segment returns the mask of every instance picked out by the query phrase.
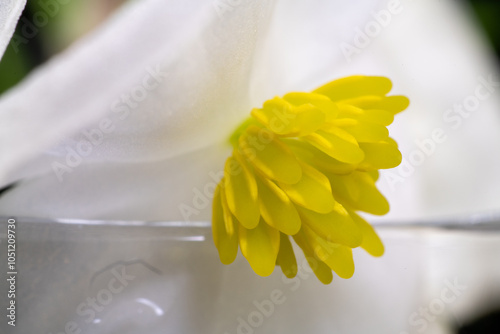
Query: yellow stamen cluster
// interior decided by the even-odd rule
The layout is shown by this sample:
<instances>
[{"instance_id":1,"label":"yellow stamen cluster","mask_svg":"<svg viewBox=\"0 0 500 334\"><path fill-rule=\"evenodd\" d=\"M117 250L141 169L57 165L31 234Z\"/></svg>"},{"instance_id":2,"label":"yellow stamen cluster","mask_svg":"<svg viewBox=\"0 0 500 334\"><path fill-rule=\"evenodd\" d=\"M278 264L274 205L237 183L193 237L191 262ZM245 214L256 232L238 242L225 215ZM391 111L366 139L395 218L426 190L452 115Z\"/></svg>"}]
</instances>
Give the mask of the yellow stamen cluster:
<instances>
[{"instance_id":1,"label":"yellow stamen cluster","mask_svg":"<svg viewBox=\"0 0 500 334\"><path fill-rule=\"evenodd\" d=\"M400 164L402 158L395 141L390 138L386 127L392 123L395 114L405 109L410 102L403 96L386 96L393 86L386 77L352 76L331 82L310 93L292 93L266 101L262 108L252 110L251 116L231 137L233 152L226 162L223 177L215 192L213 203L213 238L223 264L234 262L239 248L255 272L262 276L269 276L278 264L288 278L297 274L297 264L289 236L293 237L296 243L303 251L312 269L321 282L328 284L333 279L332 270L341 278L349 278L355 273L351 249L360 246L373 256L381 256L385 249L373 228L355 212L362 211L377 215L387 214L390 205L375 186L379 169L393 168Z\"/></svg>"}]
</instances>

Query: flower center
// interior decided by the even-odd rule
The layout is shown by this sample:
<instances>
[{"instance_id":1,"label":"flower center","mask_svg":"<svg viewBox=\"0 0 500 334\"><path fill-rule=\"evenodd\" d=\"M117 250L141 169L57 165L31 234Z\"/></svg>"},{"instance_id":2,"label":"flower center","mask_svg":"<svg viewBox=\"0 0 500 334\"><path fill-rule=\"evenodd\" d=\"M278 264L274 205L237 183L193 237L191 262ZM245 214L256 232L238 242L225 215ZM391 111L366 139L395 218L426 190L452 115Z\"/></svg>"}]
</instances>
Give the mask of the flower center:
<instances>
[{"instance_id":1,"label":"flower center","mask_svg":"<svg viewBox=\"0 0 500 334\"><path fill-rule=\"evenodd\" d=\"M239 247L255 272L262 276L269 276L278 264L287 277L294 277L298 269L290 238L302 249L312 269L321 282L328 284L333 279L332 270L341 278L350 278L354 272L352 248L361 247L374 256L382 256L384 249L382 243L372 227L355 212L362 211L377 215L387 214L390 205L375 186L379 169L393 168L400 164L402 157L394 140L390 138L386 127L392 123L394 115L408 107L408 99L403 96L386 96L393 84L386 77L352 76L330 82L310 93L295 92L266 101L261 108L252 109L250 117L238 127L230 138L234 153L226 161L223 178L216 190L213 203L213 237L222 262L228 264L234 261Z\"/></svg>"}]
</instances>

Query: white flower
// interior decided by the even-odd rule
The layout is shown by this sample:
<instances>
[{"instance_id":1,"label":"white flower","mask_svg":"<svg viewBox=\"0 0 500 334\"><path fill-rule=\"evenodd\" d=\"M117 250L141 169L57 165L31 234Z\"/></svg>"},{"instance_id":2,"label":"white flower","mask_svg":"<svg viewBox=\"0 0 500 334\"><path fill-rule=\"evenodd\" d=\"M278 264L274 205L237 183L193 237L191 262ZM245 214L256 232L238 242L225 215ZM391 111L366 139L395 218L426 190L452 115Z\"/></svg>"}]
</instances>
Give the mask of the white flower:
<instances>
[{"instance_id":1,"label":"white flower","mask_svg":"<svg viewBox=\"0 0 500 334\"><path fill-rule=\"evenodd\" d=\"M395 83L395 93L405 93L413 103L391 130L407 162L406 167L381 175L380 186L391 204L392 211L385 220L427 219L442 215L473 213L500 209L500 176L498 172L500 144L498 112L500 85L493 62L462 10L450 1L309 1L177 1L143 0L128 3L102 26L41 67L0 99L0 187L17 181L17 186L0 197L0 215L64 218L144 220L208 220L210 216L210 190L204 189L217 178L230 151L224 142L236 125L265 100L293 90L308 91L332 79L354 74L385 75ZM330 314L322 306L337 292L346 295L355 290L370 300L370 279L366 273L349 289L323 293L322 287L310 286L298 292L302 299L314 294L309 320L320 330L327 327ZM371 310L373 319L385 319L383 333L404 331L408 315L414 310L381 303L379 309ZM1 52L13 30L13 22L23 3L13 2L15 10L8 17L3 6L0 15L0 44ZM415 271L402 276L399 297L421 302L414 293L420 279ZM395 293L380 274L373 279L379 288ZM352 305L335 314L357 316ZM409 251L403 262L419 261L419 255ZM389 266L400 264L401 257L388 257ZM188 217L182 207L194 209Z\"/></svg>"},{"instance_id":2,"label":"white flower","mask_svg":"<svg viewBox=\"0 0 500 334\"><path fill-rule=\"evenodd\" d=\"M480 43L463 23L463 14L447 4L381 3L360 1L356 9L344 8L336 2L318 2L311 5L242 1L231 7L202 2L191 3L148 0L129 3L105 24L39 69L18 86L3 96L0 102L0 172L1 186L21 180L17 187L4 195L0 204L0 213L32 216L117 219L176 220L185 218L178 209L181 204L192 206L197 191L211 180L209 173L219 172L228 153L223 140L251 109L271 97L293 90L309 90L331 79L353 74L382 74L392 78L397 92L405 92L413 102L411 109L401 117L394 135L400 141L403 155L411 164L410 171L391 171L398 179L382 177L381 185L392 204L391 217L396 219L478 211L497 207L495 199L500 181L493 163L485 164L500 141L494 127L498 117L492 111L499 99L494 91L473 113L454 129L455 122L442 120L446 110L473 93L480 75L487 80L493 73ZM445 140L419 161L421 148L413 141L425 142L437 127L443 129ZM190 216L190 220L208 220L210 209L200 200L201 213ZM382 28L365 42L359 36L374 27L378 19ZM425 24L416 22L424 10L435 19ZM447 11L457 11L447 21L439 18ZM89 149L84 142L93 132L95 140ZM483 177L473 179L468 176L480 169ZM93 131L102 127L103 139ZM480 127L482 135L468 134ZM462 145L463 136L468 136L468 145ZM357 49L349 53L346 43ZM73 157L75 150L81 159Z\"/></svg>"}]
</instances>

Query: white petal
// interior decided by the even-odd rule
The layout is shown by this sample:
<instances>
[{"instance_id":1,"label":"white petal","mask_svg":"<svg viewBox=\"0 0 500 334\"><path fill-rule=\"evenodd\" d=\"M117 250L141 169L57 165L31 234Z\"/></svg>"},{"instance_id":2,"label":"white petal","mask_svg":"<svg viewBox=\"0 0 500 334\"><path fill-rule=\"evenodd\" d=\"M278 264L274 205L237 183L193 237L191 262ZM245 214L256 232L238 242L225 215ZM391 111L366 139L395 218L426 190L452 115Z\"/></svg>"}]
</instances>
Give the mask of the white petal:
<instances>
[{"instance_id":1,"label":"white petal","mask_svg":"<svg viewBox=\"0 0 500 334\"><path fill-rule=\"evenodd\" d=\"M382 219L398 220L405 219L428 219L438 216L467 214L500 209L500 175L498 171L500 156L495 152L500 152L500 86L493 87L493 92L467 117L458 116L462 121L455 129L455 122L445 118L449 110L457 104L463 104L467 98L474 97L478 86L484 86L480 77L487 78L493 75L499 83L498 70L493 55L484 38L474 25L469 12L454 1L420 1L416 2L401 2L402 10L370 45L362 51L359 61L355 59L347 70L372 68L376 65L379 73L383 73L391 78L395 86L394 92L408 96L411 100L409 109L396 116L390 133L399 143L404 158L411 166L408 172L402 166L388 172L403 176L403 181L392 185L387 178L387 173L382 173L379 184L391 203L391 213ZM444 142L434 142L425 153L421 147L423 142L433 141L433 132L442 130ZM421 163L417 155L424 157Z\"/></svg>"},{"instance_id":2,"label":"white petal","mask_svg":"<svg viewBox=\"0 0 500 334\"><path fill-rule=\"evenodd\" d=\"M380 183L393 208L387 218L402 219L429 217L438 214L451 214L498 208L500 176L494 169L499 164L490 152L498 152L500 140L497 129L499 122L494 112L500 103L494 94L454 132L442 119L444 111L475 92L478 74L487 76L496 70L488 58L488 51L462 11L451 1L402 3L403 12L392 16L390 23L348 62L340 47L343 42L352 43L357 30L374 21L373 13L388 9L385 1L371 2L359 1L351 6L341 2L319 2L307 8L297 4L280 2L273 13L273 19L268 32L257 29L256 36L251 35L247 19L257 10L244 2L232 12L241 23L231 23L234 29L222 45L204 31L215 29L211 23L197 30L202 39L193 37L181 50L184 58L172 64L175 88L152 92L140 106L101 144L84 161L151 161L167 158L221 140L248 111L251 106L258 105L262 100L292 90L307 90L334 78L357 73L385 75L391 78L395 85L394 91L409 96L412 102L410 109L398 116L391 130L406 158L418 148L413 141L428 138L435 128L444 128L449 138L414 171L393 191L383 174ZM74 137L59 148L57 161L64 161L68 151L65 145L74 145L80 138ZM244 53L240 50L247 42L240 44L229 36L234 33L237 39L245 32L252 50ZM187 77L198 78L198 72L205 82L196 82L193 95L188 89ZM166 116L157 105L168 103L169 109L175 101L172 117ZM98 72L79 82L94 82L93 76L100 78L104 75ZM94 110L92 103L80 108L81 98L76 106L78 110ZM142 67L132 64L137 72L134 78L140 81ZM200 95L208 99L207 108L201 108ZM179 178L171 185L182 186L185 178ZM218 49L210 48L203 40L208 38ZM67 133L79 130L75 125L70 132L64 126L58 129ZM169 191L168 200L176 201L175 192ZM221 92L225 90L231 92L228 102ZM201 60L202 67L188 61L193 59ZM313 27L302 33L307 21ZM176 172L162 177L176 179ZM210 119L215 115L222 115L217 121ZM50 157L44 165L49 171ZM209 57L223 57L224 62ZM69 187L64 183L55 189ZM222 106L218 114L214 106ZM229 70L224 71L224 63L228 64ZM206 55L190 54L187 50ZM211 125L208 129L202 129L204 124ZM190 104L184 94L194 101ZM231 19L216 27L225 26ZM17 198L23 198L18 189ZM236 86L242 90L232 90Z\"/></svg>"},{"instance_id":3,"label":"white petal","mask_svg":"<svg viewBox=\"0 0 500 334\"><path fill-rule=\"evenodd\" d=\"M26 0L1 0L0 3L0 61L2 57L13 34L17 24L17 22L26 4Z\"/></svg>"},{"instance_id":4,"label":"white petal","mask_svg":"<svg viewBox=\"0 0 500 334\"><path fill-rule=\"evenodd\" d=\"M63 180L61 183L56 173L24 181L2 196L0 202L0 215L13 216L64 218L157 221L161 220L180 221L210 221L213 192L223 173L224 162L230 152L227 147L213 146L205 149L196 151L161 162L131 163L106 163L84 164L61 174Z\"/></svg>"},{"instance_id":5,"label":"white petal","mask_svg":"<svg viewBox=\"0 0 500 334\"><path fill-rule=\"evenodd\" d=\"M276 7L268 36L263 46L266 50L257 60L257 65L251 88L254 96L263 96L268 99L278 95L283 95L292 91L310 91L324 84L337 78L342 69L346 64L344 57L340 51L339 44L352 31L353 27L363 24L370 12L378 4L372 0L359 0L347 3L340 0L332 1L316 0L304 2L281 0ZM349 75L358 74L356 70L350 72L342 75Z\"/></svg>"},{"instance_id":6,"label":"white petal","mask_svg":"<svg viewBox=\"0 0 500 334\"><path fill-rule=\"evenodd\" d=\"M266 53L257 72L274 80L271 85L252 85L254 90L266 91L268 97L300 88L309 89L335 78L357 74L388 76L394 83L392 94L403 94L409 97L411 102L409 109L397 116L390 133L398 142L406 160L419 149L415 142L431 138L434 129L442 129L447 137L445 143L437 143L434 151L425 157L425 161L406 174L402 167L387 172L402 176L403 181L390 185L388 173L383 172L378 184L391 203L391 213L379 219L386 220L416 219L500 209L500 176L498 172L500 144L499 118L500 92L498 88L456 129L451 127L452 123L443 121L443 114L455 104L474 94L480 76L487 78L498 73L493 54L465 9L453 1L372 1L358 0L348 4L340 1L299 3L281 2L277 6L267 45L274 51ZM280 85L278 78L283 75L289 76L288 85ZM277 93L269 93L273 87L279 89Z\"/></svg>"},{"instance_id":7,"label":"white petal","mask_svg":"<svg viewBox=\"0 0 500 334\"><path fill-rule=\"evenodd\" d=\"M159 46L156 29L166 34L175 27L163 27L158 13L169 14L161 3L149 1L141 9L151 16L140 15L140 11L124 12L100 32L79 43L37 73L0 103L0 107L11 105L12 111L0 115L12 125L12 130L0 141L11 158L4 161L11 166L9 181L45 172L51 173L39 179L27 180L3 196L0 202L0 213L36 216L123 219L179 219L178 205L193 199L193 182L203 176L218 172L213 156L217 155L217 162L224 164L224 148L215 145L214 153L196 153L200 157L192 167L183 167L184 155L174 160L163 160L224 139L253 106L259 105L270 92L274 94L291 87L289 78L300 72L300 89L314 89L307 79L308 71L301 70L298 61L290 69L290 74L271 71L280 59L286 59L297 46L290 43L280 50L280 41L290 33L285 29L289 24L287 7L281 3L279 25L274 27L272 43L267 42L266 25L271 19L269 11L271 4L243 3L220 18L212 7L205 8L191 24L195 26L182 45L168 40L162 41L170 48ZM95 130L122 88L142 80L147 73L144 68L152 56L146 57L148 51L157 57L172 54L165 66L170 69L164 85L153 91L123 121L110 112L115 129L102 139ZM90 133L97 144L91 146L90 154L79 161L75 153ZM64 139L58 149L52 149L53 156L40 156L39 152L60 137ZM141 41L138 31L144 31L145 21L157 28L143 34L153 41ZM163 19L182 23L190 18L182 13ZM60 183L53 169L54 163L65 165L71 172L59 169ZM36 114L29 110L35 103L24 97L32 95L37 104ZM64 140L67 135L79 130L82 135ZM159 198L163 199L163 205L150 207ZM144 164L115 164L110 162L140 162ZM300 17L301 6L295 8L295 17ZM324 58L315 72L320 72L325 63ZM36 159L27 164L22 161L38 155ZM307 55L312 56L320 49L308 50ZM301 24L295 24L292 29L299 32ZM134 189L142 189L138 200ZM130 75L131 70L125 67L136 69L137 75ZM105 162L88 166L89 162ZM113 37L113 49L108 45ZM127 35L127 42L119 38ZM16 149L9 149L9 141ZM274 60L267 64L266 58ZM262 85L267 89L258 91Z\"/></svg>"},{"instance_id":8,"label":"white petal","mask_svg":"<svg viewBox=\"0 0 500 334\"><path fill-rule=\"evenodd\" d=\"M0 184L11 182L20 175L14 171L50 148L55 160L64 160L68 153L76 149L96 129L102 132L102 122L112 123L113 128L101 141L96 139L84 161L125 161L132 162L160 160L200 148L224 140L234 128L248 113L254 103L249 102L248 85L255 54L259 52L258 44L265 37L273 2L263 4L251 2L243 3L221 17L212 3L199 2L188 5L182 1L145 0L129 4L99 30L77 43L34 73L18 87L10 91L0 102L0 123L2 127L0 134L0 180ZM46 171L51 168L46 163L38 167L39 171ZM56 149L52 146L57 142L61 143ZM98 132L94 138L100 138Z\"/></svg>"}]
</instances>

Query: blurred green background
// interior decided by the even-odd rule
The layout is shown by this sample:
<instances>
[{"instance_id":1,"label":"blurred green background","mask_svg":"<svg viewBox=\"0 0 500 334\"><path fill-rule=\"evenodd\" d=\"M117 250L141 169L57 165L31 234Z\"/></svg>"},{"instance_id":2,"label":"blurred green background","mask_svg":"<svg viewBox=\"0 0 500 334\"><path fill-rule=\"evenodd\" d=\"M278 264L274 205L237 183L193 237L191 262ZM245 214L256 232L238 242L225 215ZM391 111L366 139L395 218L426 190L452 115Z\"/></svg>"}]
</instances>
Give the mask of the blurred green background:
<instances>
[{"instance_id":1,"label":"blurred green background","mask_svg":"<svg viewBox=\"0 0 500 334\"><path fill-rule=\"evenodd\" d=\"M21 17L15 33L0 63L0 94L17 83L33 69L47 60L53 55L61 51L74 41L92 29L105 19L115 9L126 0L83 0L71 1L66 4L59 4L55 1L50 3L57 3L58 7L43 5L50 2L35 0L28 0L27 5ZM20 31L23 26L24 31Z\"/></svg>"}]
</instances>

